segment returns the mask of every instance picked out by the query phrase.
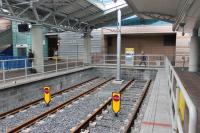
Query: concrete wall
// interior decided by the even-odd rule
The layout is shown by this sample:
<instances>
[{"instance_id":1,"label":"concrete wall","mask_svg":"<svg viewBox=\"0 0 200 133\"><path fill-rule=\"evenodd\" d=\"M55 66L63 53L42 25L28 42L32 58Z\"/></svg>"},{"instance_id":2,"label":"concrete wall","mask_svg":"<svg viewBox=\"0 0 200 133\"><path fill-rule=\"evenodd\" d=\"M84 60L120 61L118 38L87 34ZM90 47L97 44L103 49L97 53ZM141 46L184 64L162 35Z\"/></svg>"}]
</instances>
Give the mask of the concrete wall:
<instances>
[{"instance_id":1,"label":"concrete wall","mask_svg":"<svg viewBox=\"0 0 200 133\"><path fill-rule=\"evenodd\" d=\"M30 83L13 87L1 90L0 91L0 112L4 112L29 102L40 98L43 97L43 87L46 86L50 86L52 89L52 93L57 91L60 90L67 88L71 86L87 80L90 79L96 75L93 74L93 70L89 69L81 71L57 77L47 79L40 81Z\"/></svg>"},{"instance_id":2,"label":"concrete wall","mask_svg":"<svg viewBox=\"0 0 200 133\"><path fill-rule=\"evenodd\" d=\"M157 73L157 70L155 69L136 69L129 67L130 68L126 67L128 68L122 68L121 71L121 79L126 80L130 80L134 78L134 79L139 80L147 80L152 79L154 80ZM101 77L116 77L116 68L110 67L98 67L94 69L96 70L95 71L96 75L97 75Z\"/></svg>"},{"instance_id":3,"label":"concrete wall","mask_svg":"<svg viewBox=\"0 0 200 133\"><path fill-rule=\"evenodd\" d=\"M113 67L97 67L93 68L90 68L72 73L47 79L34 82L26 83L28 84L19 85L12 87L0 90L0 113L3 112L7 111L25 104L37 99L43 97L43 87L46 86L50 86L52 89L52 93L53 93L79 83L87 80L92 78L96 76L103 77L115 77L116 71L117 70ZM137 70L133 68L122 68L122 79L126 80L135 79L146 79L146 80L150 79L154 79L157 72L157 70L156 69L152 70L145 69Z\"/></svg>"}]
</instances>

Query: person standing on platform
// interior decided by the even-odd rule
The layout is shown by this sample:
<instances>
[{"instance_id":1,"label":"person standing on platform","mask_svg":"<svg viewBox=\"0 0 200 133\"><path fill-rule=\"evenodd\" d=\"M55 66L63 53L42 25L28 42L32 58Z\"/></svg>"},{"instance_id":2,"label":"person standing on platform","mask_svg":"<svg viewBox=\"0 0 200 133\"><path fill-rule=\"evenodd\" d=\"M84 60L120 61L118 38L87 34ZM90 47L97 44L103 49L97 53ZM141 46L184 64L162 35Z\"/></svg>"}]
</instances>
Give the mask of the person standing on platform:
<instances>
[{"instance_id":1,"label":"person standing on platform","mask_svg":"<svg viewBox=\"0 0 200 133\"><path fill-rule=\"evenodd\" d=\"M143 50L142 52L141 50L141 60L139 65L140 65L144 64L146 68L146 57Z\"/></svg>"},{"instance_id":2,"label":"person standing on platform","mask_svg":"<svg viewBox=\"0 0 200 133\"><path fill-rule=\"evenodd\" d=\"M31 49L29 49L28 56L28 63L29 65L28 66L32 68L29 68L30 73L33 73L33 69L32 66L34 55Z\"/></svg>"}]
</instances>

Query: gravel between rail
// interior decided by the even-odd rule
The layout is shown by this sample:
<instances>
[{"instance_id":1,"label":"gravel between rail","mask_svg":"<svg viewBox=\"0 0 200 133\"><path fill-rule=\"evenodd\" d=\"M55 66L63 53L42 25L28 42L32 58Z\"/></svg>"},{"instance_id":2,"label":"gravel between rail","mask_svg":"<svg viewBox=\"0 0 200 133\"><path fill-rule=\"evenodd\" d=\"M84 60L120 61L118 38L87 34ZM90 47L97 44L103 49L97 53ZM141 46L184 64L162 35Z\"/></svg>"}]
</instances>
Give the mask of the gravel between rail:
<instances>
[{"instance_id":1,"label":"gravel between rail","mask_svg":"<svg viewBox=\"0 0 200 133\"><path fill-rule=\"evenodd\" d=\"M80 133L81 131L84 133L127 133L128 130L129 132L130 123L132 126L132 120L136 120L134 119L137 118L137 113L141 106L146 93L147 92L150 85L151 81L143 81L139 80L141 81L136 81L130 85L125 89L122 91L120 91L122 96L121 97L121 109L116 118L116 116L113 112L110 105L111 103L111 98L110 98L103 103L106 103L95 110L89 117L85 118L83 122L81 122L77 125L71 129L71 133Z\"/></svg>"},{"instance_id":2,"label":"gravel between rail","mask_svg":"<svg viewBox=\"0 0 200 133\"><path fill-rule=\"evenodd\" d=\"M102 118L100 120L96 120L95 123L96 123L95 127L91 126L89 126L87 130L89 130L90 133L119 133L123 131L120 131L123 127L128 121L129 114L131 113L137 100L141 95L141 94L144 90L144 87L146 83L146 81L135 81L133 84L122 93L121 104L121 109L119 113L118 112L118 117L115 116L110 106L101 114Z\"/></svg>"},{"instance_id":3,"label":"gravel between rail","mask_svg":"<svg viewBox=\"0 0 200 133\"><path fill-rule=\"evenodd\" d=\"M51 103L50 106L47 107L44 103L45 102L39 102L39 104L31 106L30 108L23 110L15 114L8 116L4 119L0 119L0 133L4 133L5 132L9 129L11 129L21 124L31 118L46 111L51 109L57 105L65 101L66 101L74 96L78 95L79 94L88 90L94 86L100 83L101 82L105 81L105 79L101 78L100 79L96 79L86 83L85 84L78 87L74 89L56 96L53 98Z\"/></svg>"},{"instance_id":4,"label":"gravel between rail","mask_svg":"<svg viewBox=\"0 0 200 133\"><path fill-rule=\"evenodd\" d=\"M98 90L93 92L88 95L85 96L77 101L76 101L70 105L67 106L61 110L47 117L28 128L25 129L21 132L38 133L56 133L54 132L63 133L65 132L69 133L71 128L81 121L83 119L102 103L104 101L110 97L112 92L114 91L118 91L122 85L123 85L127 82L124 82L124 84L120 85L113 84L112 82L108 82L108 83L99 88Z\"/></svg>"}]
</instances>

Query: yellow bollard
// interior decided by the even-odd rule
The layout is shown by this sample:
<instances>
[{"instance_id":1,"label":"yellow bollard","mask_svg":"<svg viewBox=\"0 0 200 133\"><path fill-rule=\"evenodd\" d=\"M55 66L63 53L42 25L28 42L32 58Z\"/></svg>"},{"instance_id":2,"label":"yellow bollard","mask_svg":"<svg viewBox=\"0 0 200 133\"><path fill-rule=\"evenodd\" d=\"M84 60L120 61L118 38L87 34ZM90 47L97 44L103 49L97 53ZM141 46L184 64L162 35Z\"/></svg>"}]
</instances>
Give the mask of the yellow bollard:
<instances>
[{"instance_id":1,"label":"yellow bollard","mask_svg":"<svg viewBox=\"0 0 200 133\"><path fill-rule=\"evenodd\" d=\"M50 101L51 103L51 98L50 87L49 86L45 86L44 89L44 100L47 106L49 106Z\"/></svg>"},{"instance_id":2,"label":"yellow bollard","mask_svg":"<svg viewBox=\"0 0 200 133\"><path fill-rule=\"evenodd\" d=\"M118 92L113 92L112 95L112 109L115 114L115 116L118 116L118 112L120 111L121 97L121 94Z\"/></svg>"}]
</instances>

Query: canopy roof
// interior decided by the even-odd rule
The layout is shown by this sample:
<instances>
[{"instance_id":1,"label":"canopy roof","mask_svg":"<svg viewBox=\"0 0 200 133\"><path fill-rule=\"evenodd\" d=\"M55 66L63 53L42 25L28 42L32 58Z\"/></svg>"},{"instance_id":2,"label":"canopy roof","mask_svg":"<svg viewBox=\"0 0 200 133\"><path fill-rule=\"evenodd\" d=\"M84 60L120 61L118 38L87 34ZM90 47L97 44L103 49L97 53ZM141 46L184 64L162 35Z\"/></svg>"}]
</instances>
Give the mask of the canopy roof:
<instances>
[{"instance_id":1,"label":"canopy roof","mask_svg":"<svg viewBox=\"0 0 200 133\"><path fill-rule=\"evenodd\" d=\"M16 20L18 21L42 24L45 26L57 29L64 30L76 31L85 32L90 32L94 28L98 28L111 22L115 20L117 15L115 15L117 9L122 9L122 14L123 18L124 18L133 14L131 9L128 6L125 1L121 0L114 4L111 0L4 0L0 0L0 4L2 1L1 8L0 16L10 19Z\"/></svg>"},{"instance_id":2,"label":"canopy roof","mask_svg":"<svg viewBox=\"0 0 200 133\"><path fill-rule=\"evenodd\" d=\"M127 3L134 13L141 17L148 17L170 21L173 23L173 30L181 30L183 26L184 25L186 32L191 32L194 30L198 30L199 26L200 14L200 0L126 0Z\"/></svg>"},{"instance_id":3,"label":"canopy roof","mask_svg":"<svg viewBox=\"0 0 200 133\"><path fill-rule=\"evenodd\" d=\"M36 24L42 24L45 26L63 31L69 30L79 32L89 32L93 29L105 26L117 20L116 10L121 8L122 12L122 19L133 15L136 15L142 18L154 18L174 23L173 30L180 30L181 26L185 25L186 31L190 32L194 29L199 29L200 11L200 0L124 0L117 0L117 3L113 3L112 0L0 0L0 4L1 8L0 12L0 16L3 17L20 21L24 22L28 22Z\"/></svg>"}]
</instances>

